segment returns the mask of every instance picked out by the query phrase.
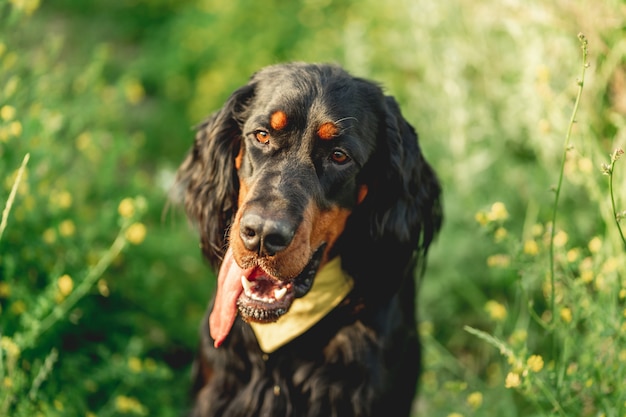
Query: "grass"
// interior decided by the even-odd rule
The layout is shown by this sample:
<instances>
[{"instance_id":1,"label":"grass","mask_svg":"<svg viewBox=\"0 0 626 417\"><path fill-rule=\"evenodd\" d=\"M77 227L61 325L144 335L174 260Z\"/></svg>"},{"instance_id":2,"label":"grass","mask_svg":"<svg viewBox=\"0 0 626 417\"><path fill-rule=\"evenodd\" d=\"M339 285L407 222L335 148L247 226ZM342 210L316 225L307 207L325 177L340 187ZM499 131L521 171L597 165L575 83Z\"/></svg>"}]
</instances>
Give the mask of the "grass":
<instances>
[{"instance_id":1,"label":"grass","mask_svg":"<svg viewBox=\"0 0 626 417\"><path fill-rule=\"evenodd\" d=\"M12 187L4 209L2 213L2 218L0 222L0 240L7 226L8 219L11 208L15 199L16 192L22 177L30 156L29 154L26 154L20 167L17 174L15 181Z\"/></svg>"},{"instance_id":2,"label":"grass","mask_svg":"<svg viewBox=\"0 0 626 417\"><path fill-rule=\"evenodd\" d=\"M423 152L436 168L443 185L446 223L433 248L419 297L420 332L424 348L424 370L415 414L445 417L494 416L623 416L626 412L626 301L625 178L622 157L626 135L625 13L621 1L540 2L392 0L384 3L367 0L280 2L142 1L114 4L107 2L15 0L0 2L0 198L4 206L0 228L0 415L120 416L125 415L178 416L187 409L190 368L197 342L197 328L214 285L213 275L200 257L196 237L178 207L166 209L173 173L192 141L191 127L216 107L258 67L285 60L336 61L357 75L379 80L401 103L405 116L417 127Z\"/></svg>"}]
</instances>

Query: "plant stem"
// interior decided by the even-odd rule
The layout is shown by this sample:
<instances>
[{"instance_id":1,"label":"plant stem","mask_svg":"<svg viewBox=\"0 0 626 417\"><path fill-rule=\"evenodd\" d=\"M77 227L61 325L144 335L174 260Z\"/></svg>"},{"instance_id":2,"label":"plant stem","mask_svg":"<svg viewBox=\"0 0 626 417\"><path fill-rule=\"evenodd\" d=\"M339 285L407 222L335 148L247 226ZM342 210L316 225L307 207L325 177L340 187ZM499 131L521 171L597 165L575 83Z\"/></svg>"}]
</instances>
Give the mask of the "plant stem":
<instances>
[{"instance_id":1,"label":"plant stem","mask_svg":"<svg viewBox=\"0 0 626 417\"><path fill-rule=\"evenodd\" d=\"M609 173L609 189L612 208L613 215L616 223L617 228L625 248L626 250L626 239L620 224L620 219L617 212L616 208L613 183L614 171L615 164L619 156L620 150L615 150L611 158L611 163Z\"/></svg>"},{"instance_id":2,"label":"plant stem","mask_svg":"<svg viewBox=\"0 0 626 417\"><path fill-rule=\"evenodd\" d=\"M560 193L564 176L564 171L567 154L574 124L576 123L576 118L582 94L586 70L588 66L587 59L587 40L581 32L578 37L581 44L582 54L582 62L581 77L578 83L578 90L576 98L566 134L561 163L558 182L555 192L555 199L553 208L551 233L549 253L551 292L551 298L550 302L552 315L552 323L555 323L556 317L556 305L555 276L554 253L554 239L556 231L556 223Z\"/></svg>"}]
</instances>

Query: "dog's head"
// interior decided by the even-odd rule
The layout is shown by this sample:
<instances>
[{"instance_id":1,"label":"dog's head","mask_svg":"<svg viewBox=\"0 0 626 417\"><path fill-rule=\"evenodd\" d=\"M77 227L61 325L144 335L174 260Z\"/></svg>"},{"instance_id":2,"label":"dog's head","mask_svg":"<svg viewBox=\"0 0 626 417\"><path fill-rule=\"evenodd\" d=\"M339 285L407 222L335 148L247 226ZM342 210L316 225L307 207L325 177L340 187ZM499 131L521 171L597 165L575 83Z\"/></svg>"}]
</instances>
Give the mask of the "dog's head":
<instances>
[{"instance_id":1,"label":"dog's head","mask_svg":"<svg viewBox=\"0 0 626 417\"><path fill-rule=\"evenodd\" d=\"M355 277L355 286L366 292L372 290L381 296L399 285L383 275L387 271L404 271L416 250L426 251L441 222L440 189L434 173L422 157L415 132L402 116L394 99L385 96L377 85L350 75L335 65L285 64L266 68L254 75L246 85L234 92L225 105L200 126L192 150L179 170L178 180L186 189L185 204L189 217L198 223L203 252L216 268L220 266L217 295L211 326L212 333L228 333L237 310L245 320L264 322L275 321L288 310L293 300L308 293L318 269L339 253L345 269ZM359 278L370 272L369 282L359 282ZM217 323L216 312L224 319Z\"/></svg>"}]
</instances>

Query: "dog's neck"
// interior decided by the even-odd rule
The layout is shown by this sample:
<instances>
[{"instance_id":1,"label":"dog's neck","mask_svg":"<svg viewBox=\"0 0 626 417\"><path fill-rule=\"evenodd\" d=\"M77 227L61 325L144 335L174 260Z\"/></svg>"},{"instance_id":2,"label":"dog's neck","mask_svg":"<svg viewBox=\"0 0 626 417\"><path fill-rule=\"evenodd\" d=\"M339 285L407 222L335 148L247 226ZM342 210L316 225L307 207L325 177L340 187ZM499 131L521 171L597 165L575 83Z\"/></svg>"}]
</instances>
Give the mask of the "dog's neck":
<instances>
[{"instance_id":1,"label":"dog's neck","mask_svg":"<svg viewBox=\"0 0 626 417\"><path fill-rule=\"evenodd\" d=\"M354 286L354 281L341 267L341 261L340 257L335 257L320 269L316 275L311 289L304 297L294 300L288 312L277 321L273 323L250 323L261 349L266 353L271 353L303 334L317 323L339 304L348 294Z\"/></svg>"}]
</instances>

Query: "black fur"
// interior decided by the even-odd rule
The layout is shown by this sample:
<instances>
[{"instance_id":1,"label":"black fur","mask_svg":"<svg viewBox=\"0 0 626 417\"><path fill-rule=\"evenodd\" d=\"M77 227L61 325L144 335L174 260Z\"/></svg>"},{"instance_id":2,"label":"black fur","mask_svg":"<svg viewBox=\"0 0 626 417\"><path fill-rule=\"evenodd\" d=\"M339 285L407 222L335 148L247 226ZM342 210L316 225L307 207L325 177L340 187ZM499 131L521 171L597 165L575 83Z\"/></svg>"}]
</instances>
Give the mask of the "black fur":
<instances>
[{"instance_id":1,"label":"black fur","mask_svg":"<svg viewBox=\"0 0 626 417\"><path fill-rule=\"evenodd\" d=\"M440 187L435 174L421 153L415 131L402 116L394 98L386 97L376 84L349 75L339 67L328 65L286 64L266 68L253 76L248 84L235 92L223 107L199 127L194 146L179 171L178 180L186 189L185 204L189 217L198 224L204 256L217 268L229 243L228 233L238 209L239 178L256 178L269 167L289 166L290 172L279 174L285 176L286 198L305 198L307 192L319 207L339 206L352 211L343 230L328 255L341 255L343 268L354 278L355 286L343 303L305 334L271 354L263 354L248 324L238 318L223 346L215 349L205 322L202 329L193 416L409 416L419 371L420 353L415 316L415 266L424 259L430 244L441 225ZM351 136L349 144L355 163L348 168L326 167L325 144L312 141L313 145L292 151L295 142L310 136L311 126L330 117L341 117L342 135ZM285 110L294 121L283 132L275 132L277 147L275 151L256 150L245 137L256 119L269 110ZM234 161L242 146L245 152L242 172L237 172ZM367 186L368 194L361 203L356 197L361 186ZM274 158L266 165L263 158ZM299 212L289 218L300 219Z\"/></svg>"}]
</instances>

